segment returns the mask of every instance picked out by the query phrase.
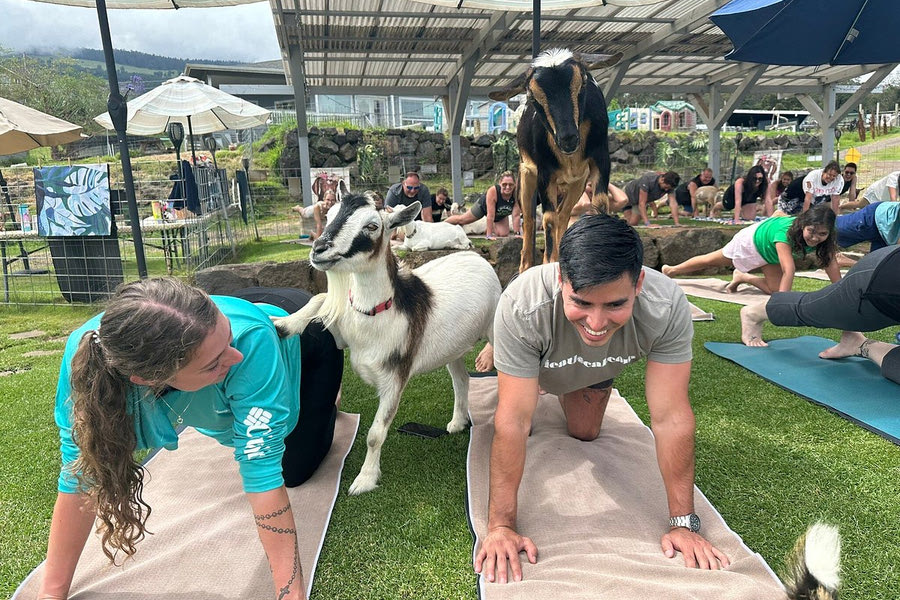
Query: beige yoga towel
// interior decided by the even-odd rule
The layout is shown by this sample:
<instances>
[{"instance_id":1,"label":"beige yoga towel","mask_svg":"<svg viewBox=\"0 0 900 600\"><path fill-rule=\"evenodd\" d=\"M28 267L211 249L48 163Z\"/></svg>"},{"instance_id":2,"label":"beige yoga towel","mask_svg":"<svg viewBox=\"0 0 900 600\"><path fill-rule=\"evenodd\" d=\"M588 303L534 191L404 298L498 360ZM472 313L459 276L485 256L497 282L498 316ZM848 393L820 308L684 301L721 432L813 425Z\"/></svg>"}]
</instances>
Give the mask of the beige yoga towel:
<instances>
[{"instance_id":1,"label":"beige yoga towel","mask_svg":"<svg viewBox=\"0 0 900 600\"><path fill-rule=\"evenodd\" d=\"M737 292L729 293L725 291L728 282L715 278L701 278L699 279L673 279L687 295L745 305L749 305L767 301L770 296L765 294L755 287L743 283Z\"/></svg>"},{"instance_id":2,"label":"beige yoga towel","mask_svg":"<svg viewBox=\"0 0 900 600\"><path fill-rule=\"evenodd\" d=\"M692 317L692 321L712 321L716 319L713 313L704 311L693 303L689 303Z\"/></svg>"},{"instance_id":3,"label":"beige yoga towel","mask_svg":"<svg viewBox=\"0 0 900 600\"><path fill-rule=\"evenodd\" d=\"M795 273L795 277L799 277L810 278L825 281L830 281L828 274L822 269L818 269L814 271L799 271ZM849 269L842 269L841 272L841 277L844 277Z\"/></svg>"},{"instance_id":4,"label":"beige yoga towel","mask_svg":"<svg viewBox=\"0 0 900 600\"><path fill-rule=\"evenodd\" d=\"M664 600L785 599L783 587L760 556L748 549L696 487L695 508L703 523L702 533L733 561L726 571L703 571L684 567L682 556L666 559L660 548L660 538L667 528L668 510L651 433L617 392L613 392L598 440L583 443L566 434L563 415L556 396L544 395L539 400L528 445L525 470L519 493L518 522L519 532L532 538L538 548L538 562L531 566L523 556L523 582L500 584L477 578L481 600L583 599ZM468 503L470 519L476 536L475 553L486 530L489 483L489 460L497 395L495 377L472 378L470 388L471 438L468 457Z\"/></svg>"},{"instance_id":5,"label":"beige yoga towel","mask_svg":"<svg viewBox=\"0 0 900 600\"><path fill-rule=\"evenodd\" d=\"M115 597L133 600L242 600L275 598L275 591L267 559L257 534L250 506L244 493L232 450L191 429L187 429L180 435L178 451L160 451L147 465L152 478L144 487L144 498L153 508L147 528L154 533L139 544L134 558L121 567L111 566L101 550L98 535L90 537L75 573L71 596L72 600L107 600ZM331 450L314 475L304 484L288 491L298 532L299 550L308 592L311 588L317 561L337 494L344 461L354 441L360 415L339 412ZM36 596L44 564L34 570L13 596L13 600L33 600Z\"/></svg>"}]
</instances>

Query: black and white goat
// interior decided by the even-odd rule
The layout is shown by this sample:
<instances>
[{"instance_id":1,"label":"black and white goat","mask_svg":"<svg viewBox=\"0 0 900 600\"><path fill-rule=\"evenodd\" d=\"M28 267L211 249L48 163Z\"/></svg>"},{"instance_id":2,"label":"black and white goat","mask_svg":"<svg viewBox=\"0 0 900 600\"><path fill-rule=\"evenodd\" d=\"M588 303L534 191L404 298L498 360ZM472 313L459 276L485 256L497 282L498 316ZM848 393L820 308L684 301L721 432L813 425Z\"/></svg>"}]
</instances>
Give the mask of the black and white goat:
<instances>
[{"instance_id":1,"label":"black and white goat","mask_svg":"<svg viewBox=\"0 0 900 600\"><path fill-rule=\"evenodd\" d=\"M493 100L505 100L524 91L527 95L527 105L517 127L517 142L520 155L519 178L519 196L523 217L523 246L520 264L520 272L533 265L535 239L534 234L535 194L543 210L542 224L545 235L544 263L558 260L559 241L568 226L572 210L584 191L586 182L591 181L595 191L592 203L599 211L606 212L608 208L607 190L610 172L607 106L602 92L590 73L591 69L615 64L622 55L598 57L589 63L565 49L551 49L539 55L533 62L530 69L511 83L505 90L489 94Z\"/></svg>"},{"instance_id":2,"label":"black and white goat","mask_svg":"<svg viewBox=\"0 0 900 600\"><path fill-rule=\"evenodd\" d=\"M410 222L421 209L419 201L395 212L377 211L374 198L368 194L364 196L351 195L344 199L337 214L314 244L310 256L312 266L325 272L328 280L328 292L314 296L299 312L274 321L281 335L301 333L312 319L320 319L335 338L339 346L349 348L351 365L363 380L378 389L379 405L367 438L367 453L363 467L348 492L358 494L375 489L380 476L380 452L404 389L411 376L446 365L452 379L454 395L453 416L446 429L451 433L462 431L467 423L468 391L469 379L463 358L478 340L490 336L494 313L501 291L501 285L491 265L475 252L457 252L429 262L410 272L400 264L390 249L391 231Z\"/></svg>"}]
</instances>

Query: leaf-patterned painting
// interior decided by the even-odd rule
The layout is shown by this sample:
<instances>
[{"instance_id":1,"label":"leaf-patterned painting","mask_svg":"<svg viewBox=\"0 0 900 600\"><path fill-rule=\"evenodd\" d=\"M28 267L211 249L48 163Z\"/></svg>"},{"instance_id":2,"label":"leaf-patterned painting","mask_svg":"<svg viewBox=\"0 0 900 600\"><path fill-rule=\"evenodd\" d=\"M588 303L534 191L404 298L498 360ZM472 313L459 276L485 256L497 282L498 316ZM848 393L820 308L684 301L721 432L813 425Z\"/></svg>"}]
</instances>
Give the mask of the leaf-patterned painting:
<instances>
[{"instance_id":1,"label":"leaf-patterned painting","mask_svg":"<svg viewBox=\"0 0 900 600\"><path fill-rule=\"evenodd\" d=\"M38 218L38 233L42 236L90 236L109 235L111 226L110 195L108 165L96 165L53 166L34 168L34 176Z\"/></svg>"}]
</instances>

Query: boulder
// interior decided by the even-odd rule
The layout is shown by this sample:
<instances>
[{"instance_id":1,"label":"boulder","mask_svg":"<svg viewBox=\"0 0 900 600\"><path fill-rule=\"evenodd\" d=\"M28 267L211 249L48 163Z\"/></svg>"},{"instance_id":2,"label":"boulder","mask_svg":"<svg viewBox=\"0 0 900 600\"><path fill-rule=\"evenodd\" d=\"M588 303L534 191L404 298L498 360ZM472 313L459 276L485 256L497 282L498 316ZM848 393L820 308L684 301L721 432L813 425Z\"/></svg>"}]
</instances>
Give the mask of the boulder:
<instances>
[{"instance_id":1,"label":"boulder","mask_svg":"<svg viewBox=\"0 0 900 600\"><path fill-rule=\"evenodd\" d=\"M646 241L647 236L652 239L658 251L658 263L654 264L647 263L645 250L645 264L658 269L663 264L677 264L695 256L708 253L722 248L733 236L740 229L734 228L683 227L641 231L642 239ZM719 271L714 269L706 272L713 273Z\"/></svg>"},{"instance_id":2,"label":"boulder","mask_svg":"<svg viewBox=\"0 0 900 600\"><path fill-rule=\"evenodd\" d=\"M353 161L356 159L357 151L356 146L348 142L339 147L338 154L343 161L348 163Z\"/></svg>"},{"instance_id":3,"label":"boulder","mask_svg":"<svg viewBox=\"0 0 900 600\"><path fill-rule=\"evenodd\" d=\"M273 261L263 263L252 263L219 265L196 271L194 275L194 284L211 294L228 295L240 289L259 286L258 274L260 269L267 265L275 265Z\"/></svg>"},{"instance_id":4,"label":"boulder","mask_svg":"<svg viewBox=\"0 0 900 600\"><path fill-rule=\"evenodd\" d=\"M283 263L263 263L258 271L257 278L261 287L288 287L302 289L314 294L323 292L327 290L327 279L325 273L314 268L310 265L308 260L299 260Z\"/></svg>"}]
</instances>

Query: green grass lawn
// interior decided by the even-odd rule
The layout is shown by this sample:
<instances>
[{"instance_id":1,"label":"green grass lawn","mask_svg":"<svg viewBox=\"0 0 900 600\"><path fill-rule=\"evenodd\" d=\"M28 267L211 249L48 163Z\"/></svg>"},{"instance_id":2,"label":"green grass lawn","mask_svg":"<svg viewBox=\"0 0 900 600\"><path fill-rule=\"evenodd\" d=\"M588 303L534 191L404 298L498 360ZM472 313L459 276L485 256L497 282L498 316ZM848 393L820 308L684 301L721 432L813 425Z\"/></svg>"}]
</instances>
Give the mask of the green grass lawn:
<instances>
[{"instance_id":1,"label":"green grass lawn","mask_svg":"<svg viewBox=\"0 0 900 600\"><path fill-rule=\"evenodd\" d=\"M778 569L798 534L813 520L822 519L839 525L844 539L844 599L896 598L900 552L895 533L900 516L896 482L900 473L900 448L702 349L705 341L739 341L738 305L694 298L696 305L717 315L717 321L696 323L691 397L697 417L697 484L745 542ZM365 451L365 437L377 404L376 392L352 373L348 363L343 388L343 410L362 413L361 428L342 477L341 490L318 566L313 599L475 598L475 581L470 564L472 543L465 512L465 465L468 435L462 434L427 440L391 432L383 450L381 488L357 498L345 493L361 466ZM92 307L4 307L0 311L0 371L22 371L0 379L0 531L0 598L8 598L21 579L42 560L54 498L58 461L57 436L51 413L59 355L24 358L23 351L63 349L62 337L94 312ZM443 427L451 416L452 396L449 375L444 370L416 377L406 391L392 429L410 420ZM647 420L642 366L632 366L615 383L643 419ZM837 332L766 326L765 338L817 334L836 338ZM37 339L11 340L9 334L36 329L47 332ZM798 278L798 289L816 289L823 282ZM894 329L873 334L877 339L892 340Z\"/></svg>"}]
</instances>

